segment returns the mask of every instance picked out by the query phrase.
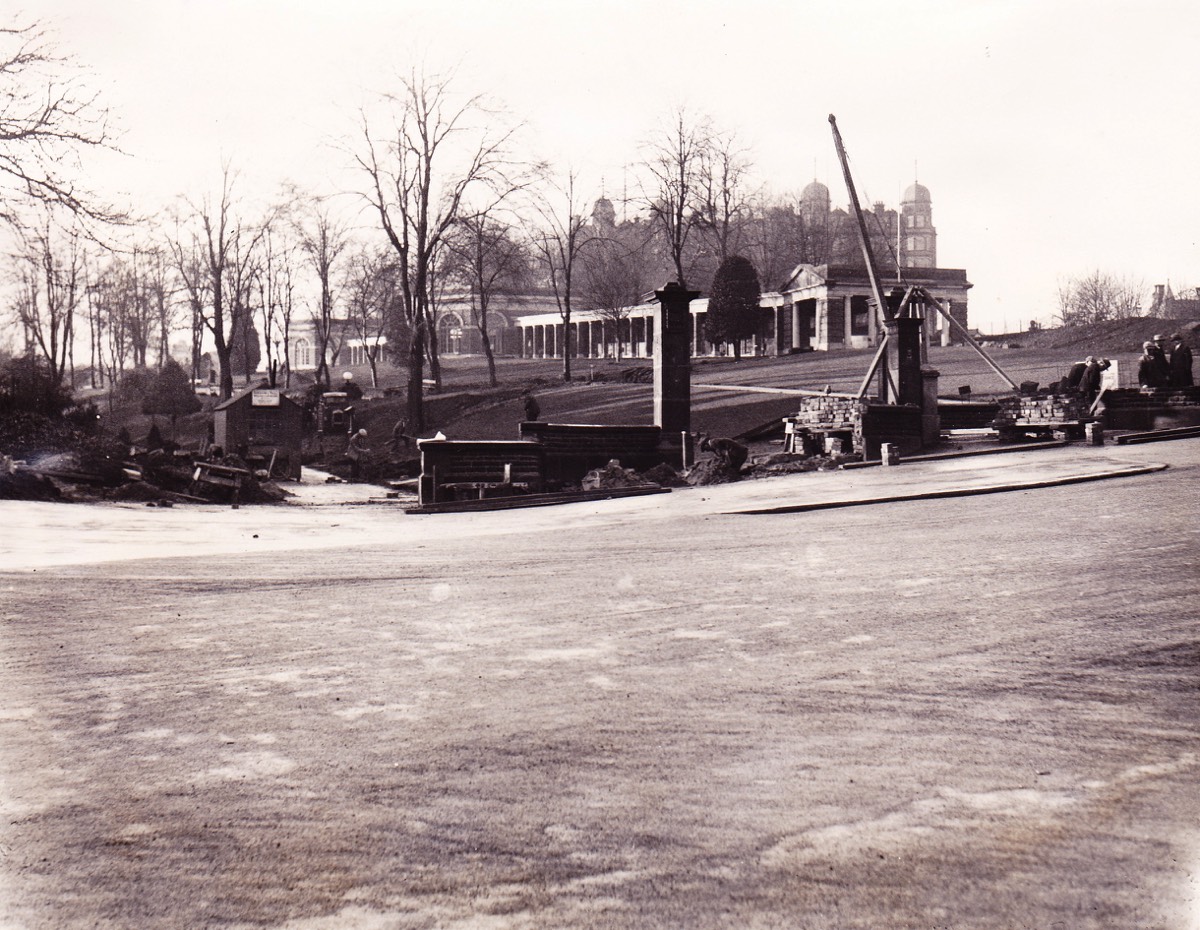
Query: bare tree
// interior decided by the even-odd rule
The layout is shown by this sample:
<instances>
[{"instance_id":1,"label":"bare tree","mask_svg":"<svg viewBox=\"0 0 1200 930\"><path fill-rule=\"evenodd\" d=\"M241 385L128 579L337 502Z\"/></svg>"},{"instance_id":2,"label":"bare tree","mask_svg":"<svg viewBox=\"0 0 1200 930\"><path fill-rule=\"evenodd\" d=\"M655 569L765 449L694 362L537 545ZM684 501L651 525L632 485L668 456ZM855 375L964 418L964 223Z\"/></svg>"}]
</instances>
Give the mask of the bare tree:
<instances>
[{"instance_id":1,"label":"bare tree","mask_svg":"<svg viewBox=\"0 0 1200 930\"><path fill-rule=\"evenodd\" d=\"M85 289L87 297L87 315L89 338L89 375L90 385L93 389L103 387L105 380L104 370L105 362L104 358L106 317L99 296L100 285L96 276L94 256L85 256Z\"/></svg>"},{"instance_id":2,"label":"bare tree","mask_svg":"<svg viewBox=\"0 0 1200 930\"><path fill-rule=\"evenodd\" d=\"M190 340L191 376L193 380L199 380L205 324L205 309L207 302L207 282L202 255L198 241L189 239L178 230L170 243L175 274L185 301L189 320Z\"/></svg>"},{"instance_id":3,"label":"bare tree","mask_svg":"<svg viewBox=\"0 0 1200 930\"><path fill-rule=\"evenodd\" d=\"M822 263L805 247L808 241L805 220L786 199L778 200L763 197L755 203L752 217L747 226L745 253L760 271L764 286L771 288L779 286L799 262Z\"/></svg>"},{"instance_id":4,"label":"bare tree","mask_svg":"<svg viewBox=\"0 0 1200 930\"><path fill-rule=\"evenodd\" d=\"M733 133L721 134L713 133L701 147L696 192L696 226L714 253L719 264L741 249L745 225L752 212L749 193L746 189L746 182L751 166L747 151Z\"/></svg>"},{"instance_id":5,"label":"bare tree","mask_svg":"<svg viewBox=\"0 0 1200 930\"><path fill-rule=\"evenodd\" d=\"M362 144L354 159L368 180L363 195L377 215L385 235L398 256L404 321L411 333L408 357L408 420L411 430L424 430L423 375L432 324L433 274L440 247L456 220L464 216L486 212L513 190L514 165L508 152L514 129L500 127L479 95L458 103L447 80L412 73L397 94L386 97L390 112L385 120L374 120L362 113Z\"/></svg>"},{"instance_id":6,"label":"bare tree","mask_svg":"<svg viewBox=\"0 0 1200 930\"><path fill-rule=\"evenodd\" d=\"M648 282L644 254L637 227L633 225L623 225L592 237L582 255L584 276L583 293L587 301L611 329L616 347L617 360L621 359L624 344L628 341L629 316L632 308L647 289Z\"/></svg>"},{"instance_id":7,"label":"bare tree","mask_svg":"<svg viewBox=\"0 0 1200 930\"><path fill-rule=\"evenodd\" d=\"M573 304L577 287L576 274L581 252L589 240L584 217L583 203L579 200L576 189L577 176L574 170L569 169L562 183L547 179L544 191L539 196L536 206L542 221L534 239L534 245L543 263L546 276L556 301L563 324L563 381L572 380L571 362L573 350L571 333Z\"/></svg>"},{"instance_id":8,"label":"bare tree","mask_svg":"<svg viewBox=\"0 0 1200 930\"><path fill-rule=\"evenodd\" d=\"M156 243L142 251L143 267L142 278L145 297L153 317L153 325L157 340L156 354L158 367L162 367L170 357L170 336L178 320L178 306L175 299L175 288L172 280L169 255L161 244Z\"/></svg>"},{"instance_id":9,"label":"bare tree","mask_svg":"<svg viewBox=\"0 0 1200 930\"><path fill-rule=\"evenodd\" d=\"M259 306L263 327L262 334L273 386L276 382L282 368L285 387L290 387L291 371L290 348L290 335L295 305L295 247L276 231L277 224L271 223L263 238L261 263L256 281L259 294Z\"/></svg>"},{"instance_id":10,"label":"bare tree","mask_svg":"<svg viewBox=\"0 0 1200 930\"><path fill-rule=\"evenodd\" d=\"M393 252L389 247L383 251L371 251L364 248L351 258L346 276L347 305L349 319L371 371L372 387L379 387L378 367L387 343L388 321L396 313L395 306L400 300L399 275Z\"/></svg>"},{"instance_id":11,"label":"bare tree","mask_svg":"<svg viewBox=\"0 0 1200 930\"><path fill-rule=\"evenodd\" d=\"M206 197L200 204L191 206L193 226L191 247L199 253L204 295L207 299L201 310L201 321L212 336L221 372L220 393L222 398L229 398L233 391L231 352L235 336L244 325L243 316L250 312L249 291L253 278L250 272L256 246L265 234L267 223L253 224L242 220L235 213L233 190L235 179L227 165L223 170L222 187L217 203Z\"/></svg>"},{"instance_id":12,"label":"bare tree","mask_svg":"<svg viewBox=\"0 0 1200 930\"><path fill-rule=\"evenodd\" d=\"M92 357L101 370L100 382L107 380L111 391L125 370L131 354L131 342L123 311L127 303L124 291L127 283L123 269L111 256L103 266L95 258L88 264L86 289L88 301L89 323L94 344Z\"/></svg>"},{"instance_id":13,"label":"bare tree","mask_svg":"<svg viewBox=\"0 0 1200 930\"><path fill-rule=\"evenodd\" d=\"M712 129L706 117L693 121L684 108L678 108L672 115L669 125L644 146L645 166L648 176L643 188L644 205L661 235L678 283L686 287L685 259L689 238L701 215L697 207L698 196L702 186L702 173L711 148Z\"/></svg>"},{"instance_id":14,"label":"bare tree","mask_svg":"<svg viewBox=\"0 0 1200 930\"><path fill-rule=\"evenodd\" d=\"M23 248L18 257L18 295L15 305L16 314L24 333L27 347L33 347L45 359L53 385L62 384L73 356L75 313L84 293L83 254L80 245L80 230L76 224L63 231L56 227L50 209L45 209L40 227L23 234Z\"/></svg>"},{"instance_id":15,"label":"bare tree","mask_svg":"<svg viewBox=\"0 0 1200 930\"><path fill-rule=\"evenodd\" d=\"M118 218L114 210L101 204L95 194L76 185L82 171L81 153L88 149L113 147L108 111L100 105L96 94L87 90L75 62L59 53L43 25L15 22L0 28L0 218L18 227L25 223L21 208L31 202L64 209L82 222L93 220L108 221Z\"/></svg>"},{"instance_id":16,"label":"bare tree","mask_svg":"<svg viewBox=\"0 0 1200 930\"><path fill-rule=\"evenodd\" d=\"M478 333L487 362L490 386L496 386L498 382L493 348L489 331L489 315L494 298L504 295L512 296L527 290L530 283L530 255L526 245L519 237L514 226L498 216L483 214L465 218L457 224L448 242L453 259L454 276L470 291L472 322Z\"/></svg>"},{"instance_id":17,"label":"bare tree","mask_svg":"<svg viewBox=\"0 0 1200 930\"><path fill-rule=\"evenodd\" d=\"M297 221L296 225L300 247L317 279L318 293L311 315L317 347L316 382L328 388L331 384L330 365L336 361L345 337L344 328L337 315L337 296L335 290L336 268L349 244L349 235L346 226L332 215L327 204L319 203Z\"/></svg>"},{"instance_id":18,"label":"bare tree","mask_svg":"<svg viewBox=\"0 0 1200 930\"><path fill-rule=\"evenodd\" d=\"M1073 326L1132 318L1141 315L1146 290L1143 282L1119 277L1109 273L1096 270L1086 275L1069 279L1058 287L1059 315L1063 326Z\"/></svg>"},{"instance_id":19,"label":"bare tree","mask_svg":"<svg viewBox=\"0 0 1200 930\"><path fill-rule=\"evenodd\" d=\"M129 257L114 256L114 272L120 280L117 299L121 301L120 308L114 308L120 315L129 341L133 365L137 368L147 368L149 348L154 337L153 330L156 317L145 278L144 257L140 248L135 248Z\"/></svg>"}]
</instances>

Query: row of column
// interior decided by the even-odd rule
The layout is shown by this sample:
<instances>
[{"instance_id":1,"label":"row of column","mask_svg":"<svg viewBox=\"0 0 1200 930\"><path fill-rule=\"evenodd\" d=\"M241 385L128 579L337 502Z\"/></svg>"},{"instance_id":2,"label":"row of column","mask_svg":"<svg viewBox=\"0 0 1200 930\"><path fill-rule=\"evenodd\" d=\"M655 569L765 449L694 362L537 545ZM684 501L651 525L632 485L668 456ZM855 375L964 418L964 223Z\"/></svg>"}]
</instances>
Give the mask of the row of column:
<instances>
[{"instance_id":1,"label":"row of column","mask_svg":"<svg viewBox=\"0 0 1200 930\"><path fill-rule=\"evenodd\" d=\"M572 323L572 357L595 358L617 358L617 340L614 336L616 322L596 320ZM518 326L521 358L562 358L564 348L563 323ZM651 358L654 351L653 316L634 316L620 321L620 357ZM707 341L704 334L705 312L690 312L691 350L693 356L716 354L718 347ZM764 350L770 343L770 334L764 333L761 338L746 342L760 345ZM764 326L770 328L772 320L769 312L764 312ZM747 354L757 354L748 345Z\"/></svg>"},{"instance_id":2,"label":"row of column","mask_svg":"<svg viewBox=\"0 0 1200 930\"><path fill-rule=\"evenodd\" d=\"M855 333L853 323L854 312L858 308L851 295L792 302L763 312L763 331L757 339L747 341L746 354L759 354L760 349L770 354L785 353L791 350L824 349L853 345L855 339L865 337L866 345L877 345L880 335L874 307L866 307L866 332ZM620 357L649 358L653 356L653 316L634 316L619 321L605 320L580 321L571 323L573 357L592 358L614 358L618 356L618 329L620 344ZM563 323L549 323L518 326L520 355L525 358L562 358L564 349ZM693 356L716 354L717 348L704 337L705 312L691 312L691 350ZM935 344L950 345L953 336L944 321L935 313L926 322L926 337ZM842 311L831 317L828 304L837 301ZM956 317L964 314L955 306Z\"/></svg>"},{"instance_id":3,"label":"row of column","mask_svg":"<svg viewBox=\"0 0 1200 930\"><path fill-rule=\"evenodd\" d=\"M603 320L575 322L571 324L571 349L573 357L594 358L618 357L618 339L620 357L651 357L653 353L653 318L637 316L618 321ZM519 326L521 358L562 358L565 350L564 323L553 323Z\"/></svg>"}]
</instances>

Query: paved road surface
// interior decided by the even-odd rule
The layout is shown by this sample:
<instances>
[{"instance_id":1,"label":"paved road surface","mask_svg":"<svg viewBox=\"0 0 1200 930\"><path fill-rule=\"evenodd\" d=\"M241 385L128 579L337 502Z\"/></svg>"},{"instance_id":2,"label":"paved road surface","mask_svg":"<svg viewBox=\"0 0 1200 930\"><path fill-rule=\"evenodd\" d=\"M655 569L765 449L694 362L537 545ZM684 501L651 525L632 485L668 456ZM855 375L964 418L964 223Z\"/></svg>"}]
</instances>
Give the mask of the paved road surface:
<instances>
[{"instance_id":1,"label":"paved road surface","mask_svg":"<svg viewBox=\"0 0 1200 930\"><path fill-rule=\"evenodd\" d=\"M328 520L337 548L250 550L247 526L237 522L227 555L104 562L94 556L0 575L0 927L7 928L669 928L1194 928L1199 926L1200 645L1196 630L1199 446L1195 441L1104 451L1115 460L1169 463L1160 473L1041 490L792 514L726 514L741 488L676 495L521 514L421 518L348 507ZM211 549L229 520L260 513L265 537L285 511L204 511L194 538Z\"/></svg>"}]
</instances>

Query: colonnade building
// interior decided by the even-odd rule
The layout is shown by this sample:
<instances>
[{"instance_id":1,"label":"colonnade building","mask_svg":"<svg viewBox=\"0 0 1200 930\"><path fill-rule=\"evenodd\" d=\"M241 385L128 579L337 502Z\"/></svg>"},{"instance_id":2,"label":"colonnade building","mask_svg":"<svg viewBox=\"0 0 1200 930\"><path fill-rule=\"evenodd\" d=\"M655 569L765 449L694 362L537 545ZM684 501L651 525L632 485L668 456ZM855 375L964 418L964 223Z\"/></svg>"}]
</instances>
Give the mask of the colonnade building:
<instances>
[{"instance_id":1,"label":"colonnade building","mask_svg":"<svg viewBox=\"0 0 1200 930\"><path fill-rule=\"evenodd\" d=\"M754 336L741 344L741 355L756 356L875 347L881 336L854 219L844 208L831 208L828 187L814 180L801 193L798 212L808 236L805 251L825 257L822 263L800 262L787 277L760 296L760 319ZM937 231L933 224L931 195L926 187L916 182L905 190L898 212L876 202L864 215L885 291L893 286L922 285L944 305L964 330L968 327L968 292L971 286L963 269L937 268ZM495 355L531 358L563 358L567 332L553 297L545 293L494 297L487 314L488 339ZM574 358L651 358L654 346L652 293L642 303L617 310L573 309L570 325L570 351ZM439 352L446 356L483 354L476 299L468 293L441 297L435 330ZM708 299L703 297L691 303L692 353L697 357L732 353L732 347L712 344L703 335ZM368 346L346 326L330 365L357 368L365 363ZM302 323L292 331L292 360L295 371L315 368L314 335ZM942 344L961 341L944 319L936 315L927 320L931 343ZM597 220L612 223L612 206L603 200L593 215Z\"/></svg>"},{"instance_id":2,"label":"colonnade building","mask_svg":"<svg viewBox=\"0 0 1200 930\"><path fill-rule=\"evenodd\" d=\"M865 267L800 264L781 289L763 294L759 304L760 318L756 334L742 344L743 356L776 356L808 351L869 348L877 345L881 335ZM653 353L655 304L648 302L624 309L621 315L591 311L573 311L570 329L572 357L589 358L650 358ZM903 285L921 285L943 304L963 329L967 329L967 293L971 286L963 269L914 268L905 270ZM566 345L566 329L557 312L517 315L519 356L527 358L562 358ZM704 332L709 298L703 297L691 302L692 356L712 356L733 350L707 341ZM941 315L932 314L926 322L932 344L947 345L961 340ZM883 288L896 285L884 280Z\"/></svg>"}]
</instances>

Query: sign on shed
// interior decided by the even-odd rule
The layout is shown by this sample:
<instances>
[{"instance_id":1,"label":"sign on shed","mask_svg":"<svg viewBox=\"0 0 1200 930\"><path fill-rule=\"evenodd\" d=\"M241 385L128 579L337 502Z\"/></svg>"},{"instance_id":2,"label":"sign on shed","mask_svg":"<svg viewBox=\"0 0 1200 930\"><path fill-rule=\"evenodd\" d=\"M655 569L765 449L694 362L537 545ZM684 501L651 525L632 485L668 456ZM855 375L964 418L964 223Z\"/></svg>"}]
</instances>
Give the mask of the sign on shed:
<instances>
[{"instance_id":1,"label":"sign on shed","mask_svg":"<svg viewBox=\"0 0 1200 930\"><path fill-rule=\"evenodd\" d=\"M254 389L251 394L251 405L257 407L279 407L281 402L281 393L279 390L267 389Z\"/></svg>"}]
</instances>

